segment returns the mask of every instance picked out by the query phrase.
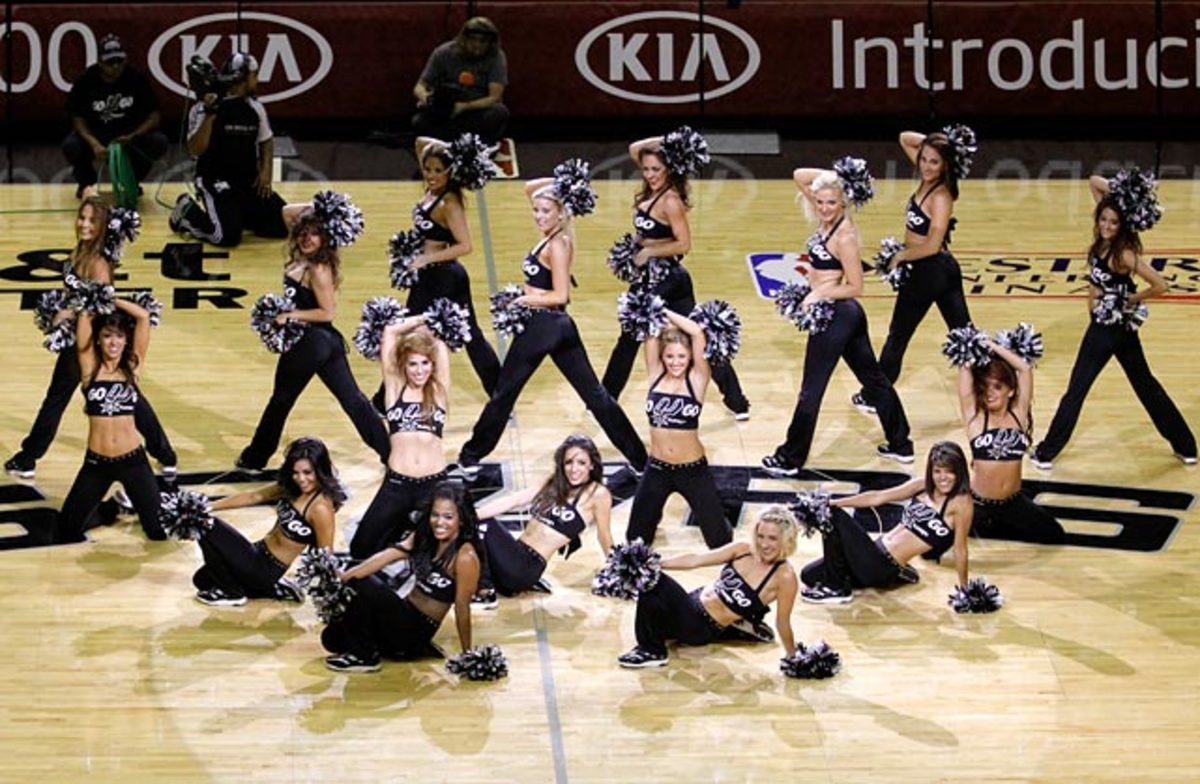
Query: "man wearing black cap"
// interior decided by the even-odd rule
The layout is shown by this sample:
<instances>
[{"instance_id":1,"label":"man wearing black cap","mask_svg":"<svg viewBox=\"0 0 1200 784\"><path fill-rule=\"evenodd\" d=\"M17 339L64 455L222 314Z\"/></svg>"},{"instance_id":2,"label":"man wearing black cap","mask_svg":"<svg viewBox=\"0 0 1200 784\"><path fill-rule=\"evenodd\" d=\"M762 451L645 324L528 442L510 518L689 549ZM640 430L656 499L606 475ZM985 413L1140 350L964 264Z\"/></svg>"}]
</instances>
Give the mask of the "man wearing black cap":
<instances>
[{"instance_id":1,"label":"man wearing black cap","mask_svg":"<svg viewBox=\"0 0 1200 784\"><path fill-rule=\"evenodd\" d=\"M443 139L452 139L467 131L478 133L486 142L495 143L502 137L510 114L501 100L508 80L506 57L499 45L499 31L487 17L473 17L466 22L455 39L442 44L433 50L413 91L419 108L413 118L413 125L418 135Z\"/></svg>"},{"instance_id":2,"label":"man wearing black cap","mask_svg":"<svg viewBox=\"0 0 1200 784\"><path fill-rule=\"evenodd\" d=\"M100 40L99 61L89 67L73 85L67 100L67 109L73 128L62 144L62 150L73 168L77 198L94 191L96 180L95 160L107 161L109 144L116 142L124 145L128 153L136 179L141 182L155 161L165 154L168 144L166 136L157 130L161 119L155 94L147 77L127 64L127 55L120 39L110 32Z\"/></svg>"}]
</instances>

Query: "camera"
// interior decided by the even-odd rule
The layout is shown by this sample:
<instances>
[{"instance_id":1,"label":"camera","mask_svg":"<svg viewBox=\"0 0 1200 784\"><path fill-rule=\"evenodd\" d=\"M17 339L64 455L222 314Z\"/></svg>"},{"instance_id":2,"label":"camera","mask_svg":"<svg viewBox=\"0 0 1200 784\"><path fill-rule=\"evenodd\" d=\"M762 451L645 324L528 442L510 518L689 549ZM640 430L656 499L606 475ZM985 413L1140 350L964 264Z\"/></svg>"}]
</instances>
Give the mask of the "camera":
<instances>
[{"instance_id":1,"label":"camera","mask_svg":"<svg viewBox=\"0 0 1200 784\"><path fill-rule=\"evenodd\" d=\"M202 55L196 53L186 65L186 71L189 88L193 91L197 99L201 99L205 94L214 93L220 96L224 94L227 85L211 61Z\"/></svg>"}]
</instances>

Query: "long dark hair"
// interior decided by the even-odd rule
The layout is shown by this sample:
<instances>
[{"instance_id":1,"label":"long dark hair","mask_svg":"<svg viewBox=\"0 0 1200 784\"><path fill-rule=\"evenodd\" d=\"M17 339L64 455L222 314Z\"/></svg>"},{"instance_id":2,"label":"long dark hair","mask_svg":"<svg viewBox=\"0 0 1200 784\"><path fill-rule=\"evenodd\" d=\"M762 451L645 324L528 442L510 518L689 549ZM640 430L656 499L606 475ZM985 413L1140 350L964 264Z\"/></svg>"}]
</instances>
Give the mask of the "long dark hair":
<instances>
[{"instance_id":1,"label":"long dark hair","mask_svg":"<svg viewBox=\"0 0 1200 784\"><path fill-rule=\"evenodd\" d=\"M932 446L928 455L925 476L925 493L932 498L935 487L933 479L933 470L936 465L951 470L955 475L956 481L948 497L952 498L970 491L970 478L968 465L964 452L957 443L949 441L939 441Z\"/></svg>"},{"instance_id":2,"label":"long dark hair","mask_svg":"<svg viewBox=\"0 0 1200 784\"><path fill-rule=\"evenodd\" d=\"M568 450L575 448L582 449L588 456L592 464L588 479L588 483L600 483L603 479L603 465L599 451L595 444L589 437L579 434L571 434L556 449L554 455L555 466L553 475L543 486L533 500L531 510L535 515L543 513L551 507L564 505L571 501L572 492L578 490L570 485L565 472L564 463Z\"/></svg>"},{"instance_id":3,"label":"long dark hair","mask_svg":"<svg viewBox=\"0 0 1200 784\"><path fill-rule=\"evenodd\" d=\"M426 160L432 157L437 159L445 166L447 173L447 184L443 194L452 193L459 197L465 207L466 201L461 184L448 175L451 169L452 161L446 149L431 145L424 150L420 162L422 172Z\"/></svg>"},{"instance_id":4,"label":"long dark hair","mask_svg":"<svg viewBox=\"0 0 1200 784\"><path fill-rule=\"evenodd\" d=\"M1103 259L1101 252L1104 241L1100 236L1099 223L1102 212L1106 209L1112 210L1118 219L1118 232L1109 243L1109 254L1116 262L1119 269L1121 264L1125 251L1132 251L1135 256L1140 256L1143 250L1139 232L1130 228L1116 201L1110 196L1105 196L1096 205L1093 216L1093 241L1088 251L1088 259L1093 257Z\"/></svg>"},{"instance_id":5,"label":"long dark hair","mask_svg":"<svg viewBox=\"0 0 1200 784\"><path fill-rule=\"evenodd\" d=\"M126 342L118 362L118 369L125 378L126 383L136 387L137 383L136 371L140 360L134 348L134 334L136 325L132 318L121 311L92 317L92 347L95 360L95 369L90 380L93 381L103 366L103 353L101 346L102 333L107 329L115 329L123 334ZM87 313L79 315L80 318L89 318Z\"/></svg>"},{"instance_id":6,"label":"long dark hair","mask_svg":"<svg viewBox=\"0 0 1200 784\"><path fill-rule=\"evenodd\" d=\"M82 272L79 266L80 262L95 256L100 256L104 258L101 252L104 243L105 233L112 208L100 198L95 196L89 196L82 201L77 211L76 220L82 215L85 208L91 207L93 216L97 226L96 236L87 242L79 238L70 256L72 267L77 274Z\"/></svg>"},{"instance_id":7,"label":"long dark hair","mask_svg":"<svg viewBox=\"0 0 1200 784\"><path fill-rule=\"evenodd\" d=\"M328 449L321 440L314 437L302 437L295 440L288 445L283 463L279 471L277 481L289 499L297 499L302 493L293 476L295 464L301 460L308 460L314 471L320 493L328 497L336 510L349 498L345 488L336 476Z\"/></svg>"},{"instance_id":8,"label":"long dark hair","mask_svg":"<svg viewBox=\"0 0 1200 784\"><path fill-rule=\"evenodd\" d=\"M467 494L465 486L457 482L442 482L434 488L427 502L421 507L416 525L410 559L413 571L420 578L427 577L434 565L438 542L433 532L431 521L434 504L441 499L455 504L459 522L459 534L437 561L438 566L449 568L461 546L468 545L473 548L478 535L479 522L474 505Z\"/></svg>"},{"instance_id":9,"label":"long dark hair","mask_svg":"<svg viewBox=\"0 0 1200 784\"><path fill-rule=\"evenodd\" d=\"M986 399L985 394L986 382L990 377L1014 390L1014 397L1019 390L1017 373L1009 363L1000 357L994 357L987 365L972 368L974 394L977 415L982 412L986 412ZM1027 435L1032 436L1033 428L1032 404L1028 413L1028 422L1023 423L1017 418L1018 424ZM1011 397L1006 408L1016 418L1016 414L1012 410L1012 399Z\"/></svg>"},{"instance_id":10,"label":"long dark hair","mask_svg":"<svg viewBox=\"0 0 1200 784\"><path fill-rule=\"evenodd\" d=\"M938 152L943 162L943 172L938 181L945 186L951 195L953 200L957 200L959 193L957 178L955 171L955 159L956 153L954 147L944 133L939 131L928 134L925 138L918 149L917 157L919 162L921 152L926 146ZM917 170L919 174L919 164Z\"/></svg>"},{"instance_id":11,"label":"long dark hair","mask_svg":"<svg viewBox=\"0 0 1200 784\"><path fill-rule=\"evenodd\" d=\"M307 209L299 216L289 232L285 267L300 258L312 264L329 266L333 275L335 289L339 287L341 282L340 263L340 256L323 222L312 209ZM300 249L300 238L310 229L316 231L322 238L321 246L312 256L306 256Z\"/></svg>"},{"instance_id":12,"label":"long dark hair","mask_svg":"<svg viewBox=\"0 0 1200 784\"><path fill-rule=\"evenodd\" d=\"M666 167L665 160L659 151L643 148L638 153L639 166L644 158L649 155L656 157L663 165L667 174L667 189L675 189L686 209L691 207L689 179L686 174L677 174ZM650 199L655 194L643 177L641 187L634 199L634 208L643 201Z\"/></svg>"}]
</instances>

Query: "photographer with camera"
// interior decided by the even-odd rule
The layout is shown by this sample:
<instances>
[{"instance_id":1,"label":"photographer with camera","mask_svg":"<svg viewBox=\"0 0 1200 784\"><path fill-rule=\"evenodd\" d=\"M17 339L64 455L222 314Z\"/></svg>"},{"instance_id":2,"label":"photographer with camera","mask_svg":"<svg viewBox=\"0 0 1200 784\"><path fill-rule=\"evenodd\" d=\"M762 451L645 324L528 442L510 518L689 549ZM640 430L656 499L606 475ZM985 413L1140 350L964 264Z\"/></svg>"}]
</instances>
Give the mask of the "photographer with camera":
<instances>
[{"instance_id":1,"label":"photographer with camera","mask_svg":"<svg viewBox=\"0 0 1200 784\"><path fill-rule=\"evenodd\" d=\"M503 135L510 113L501 101L508 81L506 56L499 45L499 30L488 18L479 16L467 20L454 40L443 43L433 50L413 91L418 107L412 121L414 129L419 136L446 139L458 138L464 132L474 132L489 144L497 143Z\"/></svg>"},{"instance_id":2,"label":"photographer with camera","mask_svg":"<svg viewBox=\"0 0 1200 784\"><path fill-rule=\"evenodd\" d=\"M196 199L185 193L179 197L169 219L171 230L217 246L237 246L246 228L262 237L283 238L288 234L283 215L285 202L272 188L273 134L264 108L253 94L257 84L258 63L253 56L237 51L226 63L219 74L205 58L196 56L188 66L189 85L200 99L189 112L187 146L189 152L196 160L195 177Z\"/></svg>"}]
</instances>

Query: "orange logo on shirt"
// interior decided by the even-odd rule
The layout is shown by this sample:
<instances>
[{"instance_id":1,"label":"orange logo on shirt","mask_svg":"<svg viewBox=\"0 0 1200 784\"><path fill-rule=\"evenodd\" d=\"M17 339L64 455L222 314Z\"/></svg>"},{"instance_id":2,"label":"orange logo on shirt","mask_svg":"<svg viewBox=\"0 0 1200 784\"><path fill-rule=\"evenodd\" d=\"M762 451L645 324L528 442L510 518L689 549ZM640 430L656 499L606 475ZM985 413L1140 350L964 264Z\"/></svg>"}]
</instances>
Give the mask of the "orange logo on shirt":
<instances>
[{"instance_id":1,"label":"orange logo on shirt","mask_svg":"<svg viewBox=\"0 0 1200 784\"><path fill-rule=\"evenodd\" d=\"M475 75L470 71L463 70L458 77L459 84L465 86L475 86Z\"/></svg>"}]
</instances>

